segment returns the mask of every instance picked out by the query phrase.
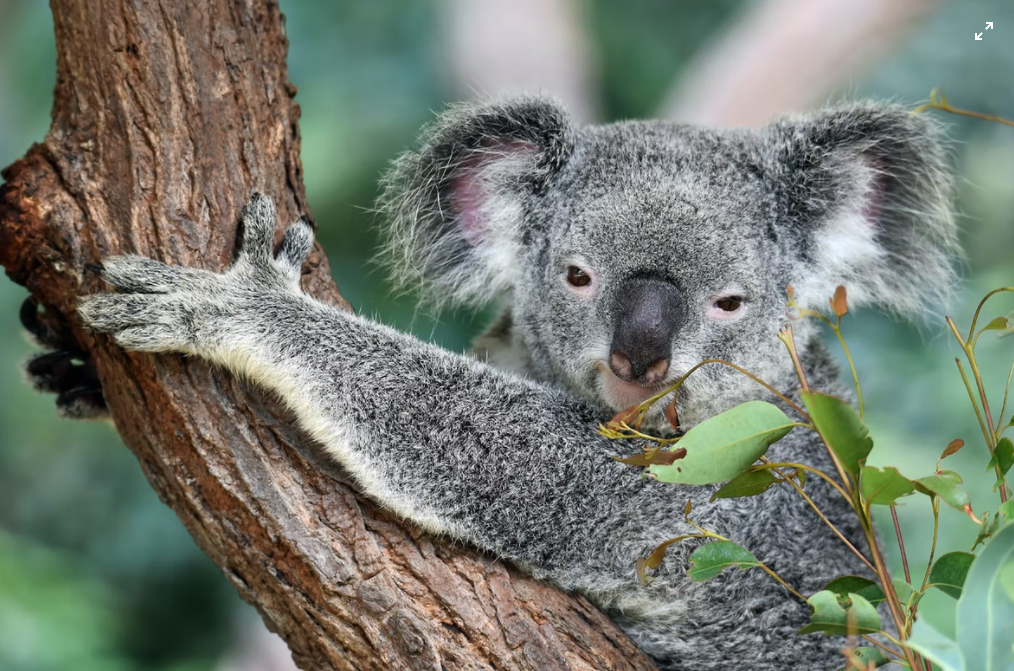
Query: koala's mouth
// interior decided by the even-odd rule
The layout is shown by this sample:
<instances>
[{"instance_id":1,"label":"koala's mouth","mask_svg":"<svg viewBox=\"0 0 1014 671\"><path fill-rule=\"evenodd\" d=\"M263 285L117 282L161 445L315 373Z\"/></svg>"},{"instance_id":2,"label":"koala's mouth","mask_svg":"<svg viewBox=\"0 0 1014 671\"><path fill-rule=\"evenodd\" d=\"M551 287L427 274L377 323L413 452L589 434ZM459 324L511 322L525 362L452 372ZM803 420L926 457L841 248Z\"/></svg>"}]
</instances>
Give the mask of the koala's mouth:
<instances>
[{"instance_id":1,"label":"koala's mouth","mask_svg":"<svg viewBox=\"0 0 1014 671\"><path fill-rule=\"evenodd\" d=\"M667 379L655 384L647 385L624 381L611 372L607 365L599 365L599 383L603 400L613 409L617 412L638 404L659 393L673 383Z\"/></svg>"}]
</instances>

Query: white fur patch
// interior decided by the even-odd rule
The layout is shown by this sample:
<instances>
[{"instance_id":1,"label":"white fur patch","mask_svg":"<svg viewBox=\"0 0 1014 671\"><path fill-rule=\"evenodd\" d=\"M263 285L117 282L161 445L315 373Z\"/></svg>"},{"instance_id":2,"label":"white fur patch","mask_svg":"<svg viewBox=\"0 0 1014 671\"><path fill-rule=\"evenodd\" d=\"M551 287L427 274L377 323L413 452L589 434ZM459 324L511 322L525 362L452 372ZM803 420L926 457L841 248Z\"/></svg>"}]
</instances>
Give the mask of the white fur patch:
<instances>
[{"instance_id":1,"label":"white fur patch","mask_svg":"<svg viewBox=\"0 0 1014 671\"><path fill-rule=\"evenodd\" d=\"M295 414L301 428L313 438L352 475L364 493L401 517L412 521L431 533L452 535L462 537L463 533L435 514L427 512L420 502L411 500L403 490L394 487L382 478L386 470L383 464L376 462L362 446L372 444L371 436L348 421L340 421L321 406L317 396L309 392L304 367L273 364L268 357L256 357L257 345L250 342L247 346L232 346L216 354L214 361L235 373L275 393Z\"/></svg>"},{"instance_id":2,"label":"white fur patch","mask_svg":"<svg viewBox=\"0 0 1014 671\"><path fill-rule=\"evenodd\" d=\"M838 285L846 285L850 304L855 305L867 302L878 292L868 290L869 286L878 282L879 275L878 266L886 261L886 252L876 241L876 226L857 212L847 212L832 218L822 228L822 232L815 236L816 242L813 263L814 272L793 284L796 301L801 305L813 309L822 309L826 308Z\"/></svg>"}]
</instances>

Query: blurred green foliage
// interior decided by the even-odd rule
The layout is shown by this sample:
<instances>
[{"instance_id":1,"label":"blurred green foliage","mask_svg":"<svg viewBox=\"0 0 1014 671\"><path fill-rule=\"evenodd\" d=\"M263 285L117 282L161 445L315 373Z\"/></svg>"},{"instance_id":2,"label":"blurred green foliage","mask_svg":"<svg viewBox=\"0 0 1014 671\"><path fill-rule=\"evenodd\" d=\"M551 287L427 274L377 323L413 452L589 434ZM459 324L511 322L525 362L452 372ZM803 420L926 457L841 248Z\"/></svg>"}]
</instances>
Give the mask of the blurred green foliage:
<instances>
[{"instance_id":1,"label":"blurred green foliage","mask_svg":"<svg viewBox=\"0 0 1014 671\"><path fill-rule=\"evenodd\" d=\"M132 457L109 426L56 420L50 400L30 393L16 370L32 350L21 336L15 311L27 293L3 277L0 281L0 495L0 668L15 671L74 669L210 670L232 641L237 614L245 608L208 559L199 552L173 514L158 501ZM484 324L484 314L425 315L418 312L411 296L391 297L383 275L368 263L377 240L370 213L379 173L450 97L437 0L282 1L290 39L290 77L298 86L307 192L340 289L356 306L390 324L460 350ZM877 439L872 461L892 464L915 478L951 438L961 437L970 443L951 466L970 475L979 471L981 439L952 360L958 353L937 322L918 328L872 314L846 318L845 329L863 381L872 432ZM843 93L896 98L913 105L938 86L959 106L1014 118L1013 55L1000 31L1014 29L1014 6L1004 0L969 0L944 5L932 19L901 40L870 75L849 85ZM740 0L665 2L658 0L590 0L586 20L600 63L603 108L610 119L651 115L687 59L743 4ZM990 287L1014 283L1010 254L1014 241L1014 129L949 116L962 178L959 201L968 253L966 286L955 303L959 323L967 322L969 308ZM37 0L0 0L0 166L9 164L47 132L56 55L48 7ZM929 540L928 507L914 502L900 508L912 556L924 556ZM990 389L1001 387L1012 354L1008 340L979 349ZM941 519L953 543L939 551L968 549L976 532L967 518L945 509ZM996 21L996 39L972 41L971 29L986 20ZM921 613L942 631L954 626L935 612L928 596ZM986 472L969 486L974 501L990 492Z\"/></svg>"}]
</instances>

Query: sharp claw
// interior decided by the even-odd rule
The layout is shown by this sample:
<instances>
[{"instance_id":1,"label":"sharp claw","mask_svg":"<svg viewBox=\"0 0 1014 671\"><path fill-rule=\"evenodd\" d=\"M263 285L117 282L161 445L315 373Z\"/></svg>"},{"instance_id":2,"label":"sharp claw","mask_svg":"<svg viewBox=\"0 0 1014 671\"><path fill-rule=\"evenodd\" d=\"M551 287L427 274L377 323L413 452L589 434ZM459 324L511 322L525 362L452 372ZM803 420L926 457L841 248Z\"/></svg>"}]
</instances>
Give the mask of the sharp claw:
<instances>
[{"instance_id":1,"label":"sharp claw","mask_svg":"<svg viewBox=\"0 0 1014 671\"><path fill-rule=\"evenodd\" d=\"M19 318L24 328L33 334L38 335L37 331L39 327L38 316L38 311L39 301L33 296L29 296L22 304L19 311Z\"/></svg>"},{"instance_id":2,"label":"sharp claw","mask_svg":"<svg viewBox=\"0 0 1014 671\"><path fill-rule=\"evenodd\" d=\"M85 396L103 395L102 387L80 386L65 391L58 396L57 401L58 404L64 404Z\"/></svg>"},{"instance_id":3,"label":"sharp claw","mask_svg":"<svg viewBox=\"0 0 1014 671\"><path fill-rule=\"evenodd\" d=\"M76 355L68 350L61 350L34 357L28 363L26 369L29 374L37 376L47 375L58 376L64 375L72 365L71 360Z\"/></svg>"},{"instance_id":4,"label":"sharp claw","mask_svg":"<svg viewBox=\"0 0 1014 671\"><path fill-rule=\"evenodd\" d=\"M80 387L65 392L57 397L56 406L59 415L73 419L83 420L104 418L108 416L108 409L101 388Z\"/></svg>"}]
</instances>

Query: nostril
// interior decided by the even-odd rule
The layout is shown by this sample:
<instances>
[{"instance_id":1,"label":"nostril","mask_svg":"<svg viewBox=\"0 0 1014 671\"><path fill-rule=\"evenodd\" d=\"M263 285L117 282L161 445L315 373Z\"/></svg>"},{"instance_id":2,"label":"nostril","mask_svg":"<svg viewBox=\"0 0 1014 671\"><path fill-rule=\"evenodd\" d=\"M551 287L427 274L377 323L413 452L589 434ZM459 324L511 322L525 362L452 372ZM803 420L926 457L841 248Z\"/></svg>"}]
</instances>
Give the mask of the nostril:
<instances>
[{"instance_id":1,"label":"nostril","mask_svg":"<svg viewBox=\"0 0 1014 671\"><path fill-rule=\"evenodd\" d=\"M669 362L667 359L659 359L649 365L642 377L642 383L648 385L655 384L663 380L668 370Z\"/></svg>"},{"instance_id":2,"label":"nostril","mask_svg":"<svg viewBox=\"0 0 1014 671\"><path fill-rule=\"evenodd\" d=\"M632 377L632 366L630 361L622 352L615 352L611 354L609 361L612 372L618 377L624 380L630 380Z\"/></svg>"}]
</instances>

